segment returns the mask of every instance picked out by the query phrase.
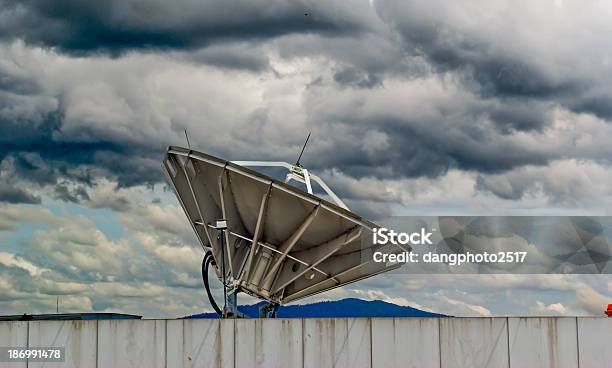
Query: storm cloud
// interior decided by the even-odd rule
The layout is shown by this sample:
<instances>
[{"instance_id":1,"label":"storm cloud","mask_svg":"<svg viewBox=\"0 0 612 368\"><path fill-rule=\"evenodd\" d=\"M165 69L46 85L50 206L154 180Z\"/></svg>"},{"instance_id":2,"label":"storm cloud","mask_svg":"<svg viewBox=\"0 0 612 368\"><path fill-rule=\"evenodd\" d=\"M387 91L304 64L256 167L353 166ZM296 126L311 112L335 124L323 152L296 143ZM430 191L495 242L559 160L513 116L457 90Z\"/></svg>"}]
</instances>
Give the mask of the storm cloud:
<instances>
[{"instance_id":1,"label":"storm cloud","mask_svg":"<svg viewBox=\"0 0 612 368\"><path fill-rule=\"evenodd\" d=\"M308 130L314 133L305 161L314 169L336 168L355 177L407 178L438 177L453 169L486 174L499 174L529 165L545 167L558 160L573 159L609 164L610 151L601 137L608 135L612 96L606 34L608 8L599 3L495 3L472 1L462 5L431 2L356 1L339 4L262 2L212 4L188 1L170 5L164 2L116 1L89 2L3 1L1 8L3 49L0 65L1 158L10 159L16 175L32 182L54 184L65 178L90 184L92 177L116 177L121 187L162 181L157 165L166 145L183 144L182 131L187 128L195 147L236 160L245 157L291 160ZM602 126L577 127L585 115Z\"/></svg>"},{"instance_id":2,"label":"storm cloud","mask_svg":"<svg viewBox=\"0 0 612 368\"><path fill-rule=\"evenodd\" d=\"M394 214L442 215L447 214L607 214L612 203L612 123L611 4L598 1L430 1L354 0L335 3L314 1L212 1L106 0L96 1L0 0L0 240L8 251L0 254L0 281L9 280L18 290L36 291L40 297L29 304L37 311L55 305L52 293L63 289L67 304L100 310L116 306L134 312L157 294L155 316L187 312L200 301L183 290L198 287L195 241L171 192L165 190L160 164L167 145L186 146L185 129L193 148L231 160L248 159L294 161L309 131L313 133L301 163L323 177L354 211L371 219ZM422 287L420 307L452 306L451 314L509 313L501 303L486 302L466 280L456 291L444 290L445 279L428 289L424 282L393 284L391 277L363 284L380 290L340 289L333 295L379 298L415 306L413 302L397 295ZM611 289L601 281L569 279L548 282L511 279L487 286L490 298L507 302L517 298L503 294L515 281L527 303L512 308L535 312L596 313L598 307L552 296L542 301L528 292L547 288L559 293L590 285L588 294L600 297ZM0 294L15 312L23 309L26 292L0 290ZM30 235L20 232L26 225L35 229ZM110 227L106 217L119 219Z\"/></svg>"},{"instance_id":3,"label":"storm cloud","mask_svg":"<svg viewBox=\"0 0 612 368\"><path fill-rule=\"evenodd\" d=\"M127 1L106 0L94 3L80 0L70 0L59 3L55 1L20 1L4 0L0 6L3 22L2 30L4 40L22 39L31 44L58 48L64 51L74 53L108 52L115 53L137 49L167 48L172 49L194 48L222 41L250 39L257 40L293 33L321 33L333 35L358 31L363 27L364 15L367 11L367 3L356 1L337 4L329 4L313 1L286 2L282 1L247 1L235 0L223 2L182 0L177 2L131 0Z\"/></svg>"}]
</instances>

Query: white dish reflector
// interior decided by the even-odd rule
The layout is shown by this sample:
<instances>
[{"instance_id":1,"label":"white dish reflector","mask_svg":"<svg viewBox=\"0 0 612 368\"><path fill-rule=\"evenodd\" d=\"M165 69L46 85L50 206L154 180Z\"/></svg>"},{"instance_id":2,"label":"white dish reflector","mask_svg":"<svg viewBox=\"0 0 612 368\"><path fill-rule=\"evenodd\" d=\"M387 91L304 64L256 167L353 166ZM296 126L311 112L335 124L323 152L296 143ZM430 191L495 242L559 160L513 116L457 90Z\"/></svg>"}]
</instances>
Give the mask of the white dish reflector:
<instances>
[{"instance_id":1,"label":"white dish reflector","mask_svg":"<svg viewBox=\"0 0 612 368\"><path fill-rule=\"evenodd\" d=\"M384 272L393 268L364 257L363 238L371 239L374 224L349 211L324 183L322 185L336 204L247 168L200 152L177 147L169 147L162 166L202 246L207 250L211 250L215 260L217 277L221 278L221 244L216 226L218 220L226 220L224 245L226 278L230 287L274 303L284 304ZM301 167L292 166L290 175L299 175ZM307 186L310 192L309 175L306 171Z\"/></svg>"}]
</instances>

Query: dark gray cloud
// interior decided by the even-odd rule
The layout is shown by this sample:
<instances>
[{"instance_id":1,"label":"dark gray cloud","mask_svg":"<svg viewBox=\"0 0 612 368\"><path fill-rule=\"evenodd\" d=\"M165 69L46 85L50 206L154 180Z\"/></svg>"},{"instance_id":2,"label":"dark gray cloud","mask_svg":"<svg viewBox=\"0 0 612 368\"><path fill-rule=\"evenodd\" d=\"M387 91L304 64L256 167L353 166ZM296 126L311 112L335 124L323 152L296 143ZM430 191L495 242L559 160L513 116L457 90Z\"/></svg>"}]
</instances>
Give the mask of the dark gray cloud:
<instances>
[{"instance_id":1,"label":"dark gray cloud","mask_svg":"<svg viewBox=\"0 0 612 368\"><path fill-rule=\"evenodd\" d=\"M547 166L530 166L518 168L502 174L485 175L479 174L476 179L476 190L491 193L500 198L513 201L518 201L526 197L537 197L541 195L546 196L551 205L582 208L588 209L602 206L605 207L612 193L612 183L609 178L612 166L599 164L595 162L582 162L575 160L563 160L554 162Z\"/></svg>"},{"instance_id":2,"label":"dark gray cloud","mask_svg":"<svg viewBox=\"0 0 612 368\"><path fill-rule=\"evenodd\" d=\"M81 186L74 188L70 188L67 184L59 184L55 185L54 192L56 198L66 202L79 203L82 201L90 199L85 188Z\"/></svg>"},{"instance_id":3,"label":"dark gray cloud","mask_svg":"<svg viewBox=\"0 0 612 368\"><path fill-rule=\"evenodd\" d=\"M161 175L149 165L142 166L146 161L141 158L152 154L146 144L129 147L134 156L125 155L129 148L117 142L102 139L91 141L73 140L62 136L62 125L65 119L63 107L58 104L62 97L58 96L54 98L44 96L39 88L25 91L32 94L20 94L0 91L0 162L5 161L11 163L4 168L23 180L41 185L53 185L61 178L66 178L89 184L92 178L92 170L99 169L97 174L116 176L121 185L133 185L147 182L151 183L161 181ZM32 79L25 85L34 86L36 81ZM18 92L24 92L20 87Z\"/></svg>"},{"instance_id":4,"label":"dark gray cloud","mask_svg":"<svg viewBox=\"0 0 612 368\"><path fill-rule=\"evenodd\" d=\"M229 44L213 45L193 52L189 52L184 55L187 59L198 63L202 63L215 66L220 68L242 70L246 70L254 72L261 72L267 69L270 65L268 56L262 47L254 47L248 44L242 43L227 43Z\"/></svg>"},{"instance_id":5,"label":"dark gray cloud","mask_svg":"<svg viewBox=\"0 0 612 368\"><path fill-rule=\"evenodd\" d=\"M594 2L561 4L546 1L536 4L503 2L469 1L462 5L440 1L425 2L419 0L403 2L381 0L376 2L378 14L399 34L401 44L406 53L424 56L438 72L454 72L462 81L464 86L486 98L495 97L506 97L552 101L562 104L578 112L587 112L606 119L612 118L612 112L608 107L612 102L612 91L604 86L609 84L608 78L602 76L610 73L609 44L601 33L584 30L607 28L605 19L612 13L608 7Z\"/></svg>"},{"instance_id":6,"label":"dark gray cloud","mask_svg":"<svg viewBox=\"0 0 612 368\"><path fill-rule=\"evenodd\" d=\"M338 84L361 88L369 88L374 87L382 83L380 77L375 74L371 74L358 69L353 67L347 67L339 70L334 74L334 79Z\"/></svg>"},{"instance_id":7,"label":"dark gray cloud","mask_svg":"<svg viewBox=\"0 0 612 368\"><path fill-rule=\"evenodd\" d=\"M38 185L55 185L65 179L71 180L88 185L97 177L115 177L121 187L148 183L155 183L162 180L162 175L159 171L158 164L141 157L146 156L155 157L160 151L150 152L150 148L144 147L133 147L129 149L113 142L98 142L92 143L56 141L51 137L43 138L41 142L30 142L20 145L18 141L5 145L1 158L9 162L8 168L11 174L27 182ZM59 185L57 194L59 198L68 198L66 193ZM69 195L72 199L85 198L82 194L74 193Z\"/></svg>"},{"instance_id":8,"label":"dark gray cloud","mask_svg":"<svg viewBox=\"0 0 612 368\"><path fill-rule=\"evenodd\" d=\"M482 191L488 191L499 197L503 199L512 200L518 200L522 198L524 194L525 187L518 186L513 184L506 181L495 180L495 178L487 178L483 176L478 176L476 183L476 189Z\"/></svg>"},{"instance_id":9,"label":"dark gray cloud","mask_svg":"<svg viewBox=\"0 0 612 368\"><path fill-rule=\"evenodd\" d=\"M2 1L1 10L5 55L0 67L0 157L18 178L40 185L57 185L56 197L72 201L87 197L66 191L63 179L89 184L97 177L110 176L122 187L163 181L158 165L166 145L184 144L183 129L188 129L194 147L230 159L258 158L292 161L308 131L313 131L313 139L302 162L316 170L334 167L354 177L403 178L440 177L455 169L487 175L502 174L527 166L547 167L557 160L573 159L609 163L611 155L604 143L612 99L606 54L610 46L596 33L583 33L579 29L606 26L594 5L587 6L586 12L571 16L571 8L555 15L568 22L546 23L550 12L559 11L551 4L525 8L525 16L513 8L474 1L464 5L422 2L364 1L337 4L268 2L212 4L186 1L179 3L129 1L96 2ZM536 177L514 182L512 190L504 192L483 175L476 187L507 199L520 198ZM582 115L597 117L602 121L579 123ZM479 22L475 14L485 14L491 21ZM563 37L563 47L549 47ZM518 27L530 32L513 32Z\"/></svg>"},{"instance_id":10,"label":"dark gray cloud","mask_svg":"<svg viewBox=\"0 0 612 368\"><path fill-rule=\"evenodd\" d=\"M608 120L612 120L612 95L610 91L593 92L589 92L575 100L571 100L567 102L572 109L577 112L590 113Z\"/></svg>"},{"instance_id":11,"label":"dark gray cloud","mask_svg":"<svg viewBox=\"0 0 612 368\"><path fill-rule=\"evenodd\" d=\"M0 202L14 203L37 204L41 204L41 198L38 196L29 192L24 189L15 187L9 184L0 182Z\"/></svg>"},{"instance_id":12,"label":"dark gray cloud","mask_svg":"<svg viewBox=\"0 0 612 368\"><path fill-rule=\"evenodd\" d=\"M504 133L508 134L519 131L523 132L536 131L540 132L551 123L551 103L530 100L516 99L501 99L497 105L485 110L481 112L489 117L491 121L495 122L495 127Z\"/></svg>"},{"instance_id":13,"label":"dark gray cloud","mask_svg":"<svg viewBox=\"0 0 612 368\"><path fill-rule=\"evenodd\" d=\"M336 109L332 105L344 102L336 99L340 93L323 88L312 93L326 96L311 102L317 106L314 110L320 120L334 122L329 124L320 124L313 137L312 150L306 157L308 163L324 162L357 177L376 176L381 178L416 177L436 177L444 174L450 169L457 168L463 170L488 173L502 172L526 165L544 165L566 153L559 151L557 147L543 148L520 139L520 134L528 134L541 139L544 129L551 123L551 112L547 105L539 102L526 102L509 99L503 101L493 100L476 100L462 92L440 95L438 100L430 99L426 87L415 84L427 98L424 102L420 92L415 93L412 102L393 101L389 103L389 110L376 106L387 94L391 95L395 92L389 87L383 87L383 92L378 91L366 94L355 100L355 106L341 106Z\"/></svg>"},{"instance_id":14,"label":"dark gray cloud","mask_svg":"<svg viewBox=\"0 0 612 368\"><path fill-rule=\"evenodd\" d=\"M327 4L310 1L287 2L281 1L245 1L235 0L223 2L182 0L177 2L132 0L126 1L107 0L96 2L73 0L60 2L43 0L28 1L4 0L0 5L0 10L6 20L0 30L5 39L20 38L31 44L55 47L69 52L80 53L103 51L114 53L132 49L155 48L191 48L210 44L220 40L268 38L286 34L310 32L335 34L357 31L360 27L360 16L350 11L350 7L365 8L357 2L339 5Z\"/></svg>"}]
</instances>

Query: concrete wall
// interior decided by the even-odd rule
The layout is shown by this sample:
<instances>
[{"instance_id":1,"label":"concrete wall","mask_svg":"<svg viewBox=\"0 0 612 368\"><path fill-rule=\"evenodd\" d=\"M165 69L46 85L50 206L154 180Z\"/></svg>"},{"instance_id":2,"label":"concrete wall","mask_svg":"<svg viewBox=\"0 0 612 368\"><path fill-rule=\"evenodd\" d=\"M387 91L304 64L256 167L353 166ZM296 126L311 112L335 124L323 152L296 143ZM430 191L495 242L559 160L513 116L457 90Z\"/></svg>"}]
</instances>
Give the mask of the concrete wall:
<instances>
[{"instance_id":1,"label":"concrete wall","mask_svg":"<svg viewBox=\"0 0 612 368\"><path fill-rule=\"evenodd\" d=\"M573 368L612 367L612 318L396 318L350 319L327 319L167 320L60 321L0 322L0 346L43 346L66 347L66 363L45 364L41 363L0 363L0 367L171 367L306 367L346 367L350 368L407 367L569 367Z\"/></svg>"}]
</instances>

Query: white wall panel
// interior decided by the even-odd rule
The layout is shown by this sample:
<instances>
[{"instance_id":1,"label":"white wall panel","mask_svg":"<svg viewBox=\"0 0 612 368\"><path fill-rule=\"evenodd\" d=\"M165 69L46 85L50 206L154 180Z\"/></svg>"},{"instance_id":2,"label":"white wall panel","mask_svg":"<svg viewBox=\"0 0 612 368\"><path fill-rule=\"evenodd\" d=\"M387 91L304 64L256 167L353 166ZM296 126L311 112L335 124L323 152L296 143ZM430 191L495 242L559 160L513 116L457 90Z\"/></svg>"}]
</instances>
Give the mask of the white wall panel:
<instances>
[{"instance_id":1,"label":"white wall panel","mask_svg":"<svg viewBox=\"0 0 612 368\"><path fill-rule=\"evenodd\" d=\"M47 367L51 365L69 368L90 367L95 367L96 363L97 325L97 321L31 321L29 324L29 347L42 347L65 348L65 362L61 363L29 362L28 367L33 368Z\"/></svg>"},{"instance_id":2,"label":"white wall panel","mask_svg":"<svg viewBox=\"0 0 612 368\"><path fill-rule=\"evenodd\" d=\"M371 368L371 342L370 319L343 318L331 319L304 319L304 368L328 367L343 368Z\"/></svg>"},{"instance_id":3,"label":"white wall panel","mask_svg":"<svg viewBox=\"0 0 612 368\"><path fill-rule=\"evenodd\" d=\"M166 320L108 320L106 321L98 321L98 368L138 368L142 367L153 368L165 368L166 338Z\"/></svg>"},{"instance_id":4,"label":"white wall panel","mask_svg":"<svg viewBox=\"0 0 612 368\"><path fill-rule=\"evenodd\" d=\"M544 318L530 317L528 318L509 318L510 363L511 367L520 367L543 368L547 367L564 368L578 368L578 348L576 322L576 318Z\"/></svg>"},{"instance_id":5,"label":"white wall panel","mask_svg":"<svg viewBox=\"0 0 612 368\"><path fill-rule=\"evenodd\" d=\"M202 368L232 368L234 364L233 360L234 336L234 320L198 319L190 320L167 320L167 367Z\"/></svg>"},{"instance_id":6,"label":"white wall panel","mask_svg":"<svg viewBox=\"0 0 612 368\"><path fill-rule=\"evenodd\" d=\"M264 368L302 367L302 321L298 319L271 319L267 320L257 319L236 319L235 324L235 367L239 368L266 367Z\"/></svg>"},{"instance_id":7,"label":"white wall panel","mask_svg":"<svg viewBox=\"0 0 612 368\"><path fill-rule=\"evenodd\" d=\"M580 368L589 368L612 367L612 318L578 318L578 332Z\"/></svg>"},{"instance_id":8,"label":"white wall panel","mask_svg":"<svg viewBox=\"0 0 612 368\"><path fill-rule=\"evenodd\" d=\"M475 368L494 367L499 368L508 367L508 335L506 318L441 318L440 323L440 334L441 368Z\"/></svg>"},{"instance_id":9,"label":"white wall panel","mask_svg":"<svg viewBox=\"0 0 612 368\"><path fill-rule=\"evenodd\" d=\"M431 318L375 318L371 320L372 326L372 364L374 368L399 367L414 368L433 367L438 368L440 363L439 340L439 319Z\"/></svg>"},{"instance_id":10,"label":"white wall panel","mask_svg":"<svg viewBox=\"0 0 612 368\"><path fill-rule=\"evenodd\" d=\"M27 336L28 326L27 322L17 321L0 322L0 347L27 347ZM26 362L17 362L13 363L3 362L5 363L0 362L0 367L13 368L17 368L26 367Z\"/></svg>"}]
</instances>

